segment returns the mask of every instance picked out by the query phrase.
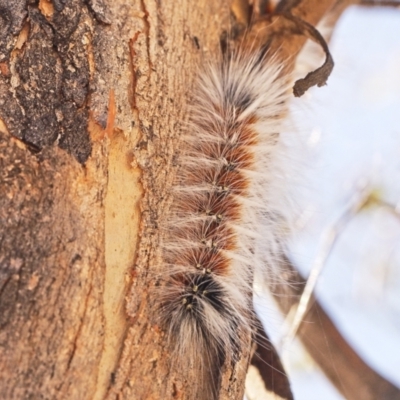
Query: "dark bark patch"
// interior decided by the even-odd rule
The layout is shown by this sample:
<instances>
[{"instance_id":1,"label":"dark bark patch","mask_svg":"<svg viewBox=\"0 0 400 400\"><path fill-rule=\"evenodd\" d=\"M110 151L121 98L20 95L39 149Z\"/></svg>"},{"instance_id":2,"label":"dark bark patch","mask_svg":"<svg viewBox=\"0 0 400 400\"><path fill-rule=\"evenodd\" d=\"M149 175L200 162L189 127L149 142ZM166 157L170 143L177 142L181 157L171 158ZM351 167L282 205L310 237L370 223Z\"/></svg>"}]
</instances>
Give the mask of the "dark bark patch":
<instances>
[{"instance_id":1,"label":"dark bark patch","mask_svg":"<svg viewBox=\"0 0 400 400\"><path fill-rule=\"evenodd\" d=\"M23 22L27 15L27 0L0 0L0 62L8 60L18 35L22 28Z\"/></svg>"},{"instance_id":2,"label":"dark bark patch","mask_svg":"<svg viewBox=\"0 0 400 400\"><path fill-rule=\"evenodd\" d=\"M93 13L96 19L100 22L107 24L111 24L111 21L110 12L103 0L86 0L86 2Z\"/></svg>"},{"instance_id":3,"label":"dark bark patch","mask_svg":"<svg viewBox=\"0 0 400 400\"><path fill-rule=\"evenodd\" d=\"M99 70L95 48L98 35L105 32L98 32L98 25L90 15L94 13L96 19L104 23L107 19L105 6L101 0L72 0L67 2L63 0L53 1L54 11L51 17L46 19L36 7L27 5L25 1L15 1L11 7L6 0L0 0L0 44L0 61L4 59L3 66L9 73L0 75L0 95L1 117L11 134L38 151L55 143L72 155L81 163L85 163L91 153L92 145L87 127L88 123L90 106L95 106L94 115L104 124L107 119L107 97L102 100L105 91L96 94L99 78L95 72ZM29 27L29 34L23 48L14 47L25 18Z\"/></svg>"}]
</instances>

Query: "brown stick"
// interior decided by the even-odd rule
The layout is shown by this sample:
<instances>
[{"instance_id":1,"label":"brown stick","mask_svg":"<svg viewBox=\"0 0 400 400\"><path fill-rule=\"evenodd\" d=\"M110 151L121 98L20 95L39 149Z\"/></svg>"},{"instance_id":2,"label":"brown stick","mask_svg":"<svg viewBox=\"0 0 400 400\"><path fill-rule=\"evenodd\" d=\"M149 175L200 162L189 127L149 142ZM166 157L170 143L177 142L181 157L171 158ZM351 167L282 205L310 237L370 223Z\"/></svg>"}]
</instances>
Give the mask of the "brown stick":
<instances>
[{"instance_id":1,"label":"brown stick","mask_svg":"<svg viewBox=\"0 0 400 400\"><path fill-rule=\"evenodd\" d=\"M363 361L341 334L317 300L313 298L307 311L306 318L307 323L303 323L300 328L298 334L309 353L338 390L349 400L400 400L400 389L380 375ZM276 301L286 316L290 311L296 305L305 285L305 281L296 270L288 259L284 259L285 267L290 275L290 280L294 284L284 288L274 287L272 291Z\"/></svg>"},{"instance_id":2,"label":"brown stick","mask_svg":"<svg viewBox=\"0 0 400 400\"><path fill-rule=\"evenodd\" d=\"M273 392L281 398L287 400L294 400L290 387L290 383L282 364L279 356L262 325L261 321L257 319L256 323L258 328L256 334L256 348L251 361L251 364L258 369L266 389Z\"/></svg>"},{"instance_id":3,"label":"brown stick","mask_svg":"<svg viewBox=\"0 0 400 400\"><path fill-rule=\"evenodd\" d=\"M361 0L359 4L363 6L385 6L396 7L400 7L400 2L398 1L391 1L373 0Z\"/></svg>"}]
</instances>

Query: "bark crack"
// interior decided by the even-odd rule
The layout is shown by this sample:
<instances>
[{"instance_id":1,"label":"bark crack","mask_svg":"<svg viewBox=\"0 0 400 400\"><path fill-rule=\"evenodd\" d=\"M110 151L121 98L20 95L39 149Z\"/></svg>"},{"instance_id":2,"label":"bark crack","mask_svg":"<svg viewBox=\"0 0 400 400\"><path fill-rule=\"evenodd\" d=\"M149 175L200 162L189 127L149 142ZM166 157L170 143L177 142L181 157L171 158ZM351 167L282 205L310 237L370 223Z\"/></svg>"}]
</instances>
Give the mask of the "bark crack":
<instances>
[{"instance_id":1,"label":"bark crack","mask_svg":"<svg viewBox=\"0 0 400 400\"><path fill-rule=\"evenodd\" d=\"M77 342L81 334L83 325L84 325L86 315L88 308L88 303L91 296L92 291L93 287L91 283L89 289L89 290L85 298L85 301L84 312L80 321L79 326L78 328L72 344L73 348L70 356L68 360L67 365L66 371L68 371L69 370L78 346L77 347Z\"/></svg>"},{"instance_id":2,"label":"bark crack","mask_svg":"<svg viewBox=\"0 0 400 400\"><path fill-rule=\"evenodd\" d=\"M144 33L146 36L147 58L148 57L149 70L150 72L152 68L152 64L150 52L150 30L149 13L147 9L145 4L145 0L141 0L141 7L143 14L144 12L144 16L143 20L145 29L144 28Z\"/></svg>"}]
</instances>

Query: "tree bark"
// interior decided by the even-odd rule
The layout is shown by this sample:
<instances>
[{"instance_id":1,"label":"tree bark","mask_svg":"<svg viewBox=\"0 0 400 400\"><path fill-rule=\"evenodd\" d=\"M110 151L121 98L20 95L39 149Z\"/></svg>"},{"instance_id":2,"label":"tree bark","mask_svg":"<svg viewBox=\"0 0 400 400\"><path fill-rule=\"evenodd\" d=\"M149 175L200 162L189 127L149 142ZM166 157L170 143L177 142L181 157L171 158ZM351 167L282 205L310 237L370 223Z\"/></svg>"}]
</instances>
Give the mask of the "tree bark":
<instances>
[{"instance_id":1,"label":"tree bark","mask_svg":"<svg viewBox=\"0 0 400 400\"><path fill-rule=\"evenodd\" d=\"M1 133L0 328L0 383L3 398L101 399L106 396L138 399L179 397L186 383L179 383L179 371L169 371L162 335L151 315L154 308L148 298L152 280L159 272L155 251L157 247L157 221L162 211L175 144L183 122L187 93L198 65L218 48L219 37L228 24L229 10L224 1L198 1L195 6L188 1L165 2L147 1L26 1L9 2L0 0L0 129ZM143 245L136 257L140 221ZM190 399L190 384L183 393ZM242 390L231 385L229 391ZM125 296L128 304L128 314L125 310ZM154 268L149 274L149 262Z\"/></svg>"},{"instance_id":2,"label":"tree bark","mask_svg":"<svg viewBox=\"0 0 400 400\"><path fill-rule=\"evenodd\" d=\"M0 0L0 378L1 396L6 399L44 398L49 399L194 399L194 385L176 365L170 365L166 340L155 314L157 304L155 278L162 273L158 245L158 225L168 205L168 191L172 181L177 144L186 116L185 108L198 66L218 52L220 37L230 26L229 4L223 0L179 0L161 2L154 0L20 0L16 1ZM243 353L237 365L222 365L219 399L242 398L250 348L250 338L243 338ZM319 20L334 1L321 1L315 11L304 16L312 22ZM292 57L300 48L305 38L296 38L297 50L290 50ZM296 3L308 7L312 7L315 0Z\"/></svg>"}]
</instances>

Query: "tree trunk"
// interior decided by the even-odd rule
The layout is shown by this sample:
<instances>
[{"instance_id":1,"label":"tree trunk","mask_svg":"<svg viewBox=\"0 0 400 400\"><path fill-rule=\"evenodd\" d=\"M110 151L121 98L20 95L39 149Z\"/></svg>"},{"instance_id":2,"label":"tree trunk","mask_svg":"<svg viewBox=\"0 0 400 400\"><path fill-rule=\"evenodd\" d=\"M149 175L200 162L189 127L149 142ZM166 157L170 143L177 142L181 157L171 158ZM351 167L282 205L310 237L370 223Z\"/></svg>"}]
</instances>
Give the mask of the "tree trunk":
<instances>
[{"instance_id":1,"label":"tree trunk","mask_svg":"<svg viewBox=\"0 0 400 400\"><path fill-rule=\"evenodd\" d=\"M218 47L220 35L227 26L229 11L226 1L175 1L167 2L118 0L105 3L99 0L46 1L5 1L0 1L0 141L1 178L0 283L0 384L3 398L101 399L105 396L140 399L181 397L186 383L180 381L179 371L169 371L163 338L151 314L155 304L149 304L148 295L152 280L159 271L156 263L157 221L161 212L176 139L183 121L185 100L197 65ZM140 252L136 255L139 231L145 232ZM190 398L190 385L185 390L185 397ZM150 261L154 267L150 274L147 270ZM129 318L123 306L127 299Z\"/></svg>"},{"instance_id":2,"label":"tree trunk","mask_svg":"<svg viewBox=\"0 0 400 400\"><path fill-rule=\"evenodd\" d=\"M218 52L220 37L229 27L230 10L226 0L175 0L167 1L145 0L0 0L0 377L1 397L5 399L184 399L195 399L193 382L187 380L178 366L170 366L166 340L155 315L154 280L161 273L158 249L158 223L166 208L177 142L186 116L185 108L198 66ZM235 366L228 364L222 367L220 399L238 399L242 397L250 345ZM317 21L334 1L319 1L325 5L308 22Z\"/></svg>"}]
</instances>

